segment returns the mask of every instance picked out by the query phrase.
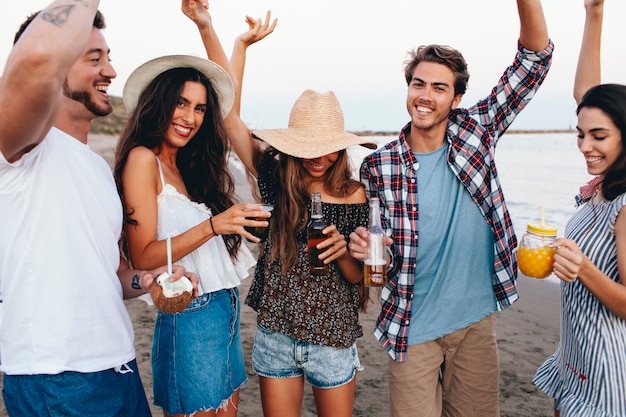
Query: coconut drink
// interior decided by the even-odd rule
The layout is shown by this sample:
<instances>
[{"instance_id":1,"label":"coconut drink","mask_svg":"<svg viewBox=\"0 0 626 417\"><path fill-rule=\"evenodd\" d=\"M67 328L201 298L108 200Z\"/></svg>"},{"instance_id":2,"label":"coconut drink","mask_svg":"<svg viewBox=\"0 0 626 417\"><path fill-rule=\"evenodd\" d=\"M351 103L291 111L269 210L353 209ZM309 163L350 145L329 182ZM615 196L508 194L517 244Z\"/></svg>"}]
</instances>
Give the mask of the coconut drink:
<instances>
[{"instance_id":1,"label":"coconut drink","mask_svg":"<svg viewBox=\"0 0 626 417\"><path fill-rule=\"evenodd\" d=\"M171 282L169 281L170 273L164 272L156 278L150 287L150 294L156 307L163 312L171 314L181 312L186 309L192 300L193 292L193 287L191 282L188 278L183 276L178 280Z\"/></svg>"},{"instance_id":2,"label":"coconut drink","mask_svg":"<svg viewBox=\"0 0 626 417\"><path fill-rule=\"evenodd\" d=\"M172 274L172 257L171 238L169 232L166 239L167 261L167 271L156 277L149 289L153 302L157 308L163 312L171 314L181 312L187 308L193 297L193 286L190 280L184 276L175 281L168 281Z\"/></svg>"}]
</instances>

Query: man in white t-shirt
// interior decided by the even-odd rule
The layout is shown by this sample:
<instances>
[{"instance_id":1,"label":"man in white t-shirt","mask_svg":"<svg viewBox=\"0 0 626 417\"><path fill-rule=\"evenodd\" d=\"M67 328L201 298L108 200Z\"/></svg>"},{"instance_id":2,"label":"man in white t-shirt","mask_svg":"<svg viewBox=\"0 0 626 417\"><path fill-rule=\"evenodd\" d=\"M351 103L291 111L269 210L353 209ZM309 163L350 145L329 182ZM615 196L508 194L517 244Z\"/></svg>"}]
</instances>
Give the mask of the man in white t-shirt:
<instances>
[{"instance_id":1,"label":"man in white t-shirt","mask_svg":"<svg viewBox=\"0 0 626 417\"><path fill-rule=\"evenodd\" d=\"M166 270L144 271L131 270L120 257L118 244L123 222L122 208L110 169L103 159L88 148L87 139L91 120L112 112L107 89L116 74L109 59L109 49L101 31L105 26L97 0L57 1L27 19L19 30L0 82L0 254L0 292L3 298L4 318L0 326L0 370L4 373L3 396L10 416L60 415L67 416L151 416L136 364L132 323L122 300L144 294L156 274ZM185 273L183 267L174 267L176 280Z\"/></svg>"}]
</instances>

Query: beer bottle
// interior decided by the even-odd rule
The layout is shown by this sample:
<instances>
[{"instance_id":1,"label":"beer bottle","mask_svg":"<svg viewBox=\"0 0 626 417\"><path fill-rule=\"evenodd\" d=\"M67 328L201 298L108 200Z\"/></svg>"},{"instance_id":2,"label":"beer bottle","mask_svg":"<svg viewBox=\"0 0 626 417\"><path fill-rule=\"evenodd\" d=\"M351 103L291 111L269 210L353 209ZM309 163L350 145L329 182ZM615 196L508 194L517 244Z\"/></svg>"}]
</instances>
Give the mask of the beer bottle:
<instances>
[{"instance_id":1,"label":"beer bottle","mask_svg":"<svg viewBox=\"0 0 626 417\"><path fill-rule=\"evenodd\" d=\"M381 225L379 202L378 198L371 198L369 201L369 228L368 245L364 262L364 284L369 287L381 287L385 285L387 281L387 259L385 245L385 235Z\"/></svg>"},{"instance_id":2,"label":"beer bottle","mask_svg":"<svg viewBox=\"0 0 626 417\"><path fill-rule=\"evenodd\" d=\"M323 252L316 248L316 245L328 238L322 232L326 225L323 218L321 199L321 194L318 192L313 192L311 199L311 214L307 228L308 248L310 273L315 276L325 276L329 271L329 265L323 263L323 261L318 258L319 254Z\"/></svg>"}]
</instances>

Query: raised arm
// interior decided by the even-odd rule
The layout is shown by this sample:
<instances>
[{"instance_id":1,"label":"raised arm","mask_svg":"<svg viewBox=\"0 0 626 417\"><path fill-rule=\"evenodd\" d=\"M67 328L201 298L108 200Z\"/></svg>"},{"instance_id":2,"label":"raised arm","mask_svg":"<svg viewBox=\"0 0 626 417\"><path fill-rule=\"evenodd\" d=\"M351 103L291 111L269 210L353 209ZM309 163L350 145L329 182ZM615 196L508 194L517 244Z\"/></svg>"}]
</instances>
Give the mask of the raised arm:
<instances>
[{"instance_id":1,"label":"raised arm","mask_svg":"<svg viewBox=\"0 0 626 417\"><path fill-rule=\"evenodd\" d=\"M71 67L83 53L92 30L94 20L99 4L99 0L83 0L79 2L66 0L59 0L52 3L40 12L28 26L14 46L7 60L0 82L0 151L10 163L20 158L22 154L41 142L55 121L62 99L63 83Z\"/></svg>"},{"instance_id":2,"label":"raised arm","mask_svg":"<svg viewBox=\"0 0 626 417\"><path fill-rule=\"evenodd\" d=\"M182 0L182 4L181 8L184 14L194 22L198 28L204 46L207 53L208 59L216 63L226 70L231 78L234 77L230 69L228 57L224 51L212 24L211 16L208 11L209 6L207 0Z\"/></svg>"},{"instance_id":3,"label":"raised arm","mask_svg":"<svg viewBox=\"0 0 626 417\"><path fill-rule=\"evenodd\" d=\"M246 16L246 22L250 29L238 36L234 43L230 63L234 78L237 80L238 92L241 93L242 89L247 47L263 39L268 35L272 33L277 23L277 19L274 19L270 26L271 16L271 11L267 10L265 22L260 19L256 20L249 16ZM240 113L241 96L237 93L237 98L234 104L234 108Z\"/></svg>"},{"instance_id":4,"label":"raised arm","mask_svg":"<svg viewBox=\"0 0 626 417\"><path fill-rule=\"evenodd\" d=\"M234 61L237 66L237 72L234 71L225 53L212 24L212 20L208 10L208 3L204 1L182 0L182 12L193 21L198 27L208 58L223 67L228 73L235 87L235 102L229 115L225 120L225 124L231 145L246 168L256 177L257 171L254 161L258 161L261 149L257 141L252 138L249 130L240 117L241 91L241 82L245 60L245 50L251 44L263 38L273 31L276 24L276 19L270 27L269 23L269 12L266 24L247 17L246 21L250 27L248 31L238 37L235 44Z\"/></svg>"},{"instance_id":5,"label":"raised arm","mask_svg":"<svg viewBox=\"0 0 626 417\"><path fill-rule=\"evenodd\" d=\"M247 168L256 178L257 174L257 165L262 155L262 150L258 141L253 138L248 128L241 119L240 114L244 71L246 59L246 51L249 46L263 39L273 31L277 23L275 18L270 26L271 16L271 12L267 11L265 22L261 19L255 20L249 16L246 16L246 21L249 26L249 30L238 36L234 43L230 61L230 65L232 70L236 92L234 106L225 123L234 150Z\"/></svg>"},{"instance_id":6,"label":"raised arm","mask_svg":"<svg viewBox=\"0 0 626 417\"><path fill-rule=\"evenodd\" d=\"M546 48L549 42L547 27L545 18L540 0L517 0L519 19L520 17L520 35L519 40L523 47L532 51L540 51Z\"/></svg>"},{"instance_id":7,"label":"raised arm","mask_svg":"<svg viewBox=\"0 0 626 417\"><path fill-rule=\"evenodd\" d=\"M578 61L575 78L573 94L577 104L581 101L583 96L588 89L601 83L601 37L603 17L603 6L604 0L585 0L584 3L586 14L582 41Z\"/></svg>"}]
</instances>

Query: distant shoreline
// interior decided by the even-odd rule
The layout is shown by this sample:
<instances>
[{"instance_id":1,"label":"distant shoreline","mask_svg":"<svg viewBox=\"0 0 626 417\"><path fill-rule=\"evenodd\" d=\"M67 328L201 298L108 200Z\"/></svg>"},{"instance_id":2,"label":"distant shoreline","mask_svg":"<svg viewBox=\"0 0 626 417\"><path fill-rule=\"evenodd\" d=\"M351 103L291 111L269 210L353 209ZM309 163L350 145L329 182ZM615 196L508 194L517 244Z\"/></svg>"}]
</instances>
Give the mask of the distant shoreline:
<instances>
[{"instance_id":1,"label":"distant shoreline","mask_svg":"<svg viewBox=\"0 0 626 417\"><path fill-rule=\"evenodd\" d=\"M121 97L111 96L110 100L113 108L113 112L105 117L99 117L92 121L90 134L102 134L114 136L118 136L122 131L127 120L128 116ZM544 134L567 133L575 133L574 129L512 129L505 132L508 134ZM358 136L398 136L400 131L361 130L363 131L348 131Z\"/></svg>"},{"instance_id":2,"label":"distant shoreline","mask_svg":"<svg viewBox=\"0 0 626 417\"><path fill-rule=\"evenodd\" d=\"M570 129L541 129L537 130L531 129L512 129L505 132L508 134L559 134L563 133L570 134L576 133L576 130ZM350 131L348 132L358 136L398 136L400 132L398 131L378 131L367 130L363 131ZM102 134L114 136L118 135L121 131L120 127L112 129L110 128L101 129L97 128L92 128L90 133L95 134Z\"/></svg>"},{"instance_id":3,"label":"distant shoreline","mask_svg":"<svg viewBox=\"0 0 626 417\"><path fill-rule=\"evenodd\" d=\"M572 129L540 129L536 130L532 129L512 129L505 132L508 134L548 134L571 133L575 133L576 131ZM371 131L368 130L364 131L351 131L352 134L359 136L398 136L400 132L398 131Z\"/></svg>"}]
</instances>

